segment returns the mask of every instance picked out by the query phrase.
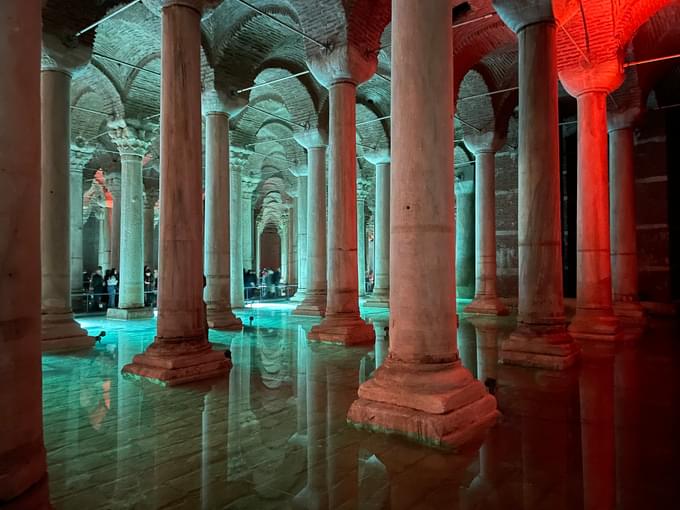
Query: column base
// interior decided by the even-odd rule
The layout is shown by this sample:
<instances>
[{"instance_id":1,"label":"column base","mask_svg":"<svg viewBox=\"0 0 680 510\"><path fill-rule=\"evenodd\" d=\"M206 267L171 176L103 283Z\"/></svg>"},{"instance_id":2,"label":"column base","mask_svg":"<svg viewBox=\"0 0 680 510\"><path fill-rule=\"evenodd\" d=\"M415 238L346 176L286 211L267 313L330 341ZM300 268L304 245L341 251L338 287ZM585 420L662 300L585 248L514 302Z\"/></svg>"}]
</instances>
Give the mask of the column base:
<instances>
[{"instance_id":1,"label":"column base","mask_svg":"<svg viewBox=\"0 0 680 510\"><path fill-rule=\"evenodd\" d=\"M645 325L647 321L645 310L638 301L619 301L614 303L613 308L615 316L620 319L621 323L640 326Z\"/></svg>"},{"instance_id":2,"label":"column base","mask_svg":"<svg viewBox=\"0 0 680 510\"><path fill-rule=\"evenodd\" d=\"M148 319L153 317L153 308L137 307L139 308L109 308L106 315L107 319L116 320L139 320Z\"/></svg>"},{"instance_id":3,"label":"column base","mask_svg":"<svg viewBox=\"0 0 680 510\"><path fill-rule=\"evenodd\" d=\"M580 341L618 341L623 339L619 321L611 311L601 310L587 310L577 308L576 313L571 322L568 329L572 337Z\"/></svg>"},{"instance_id":4,"label":"column base","mask_svg":"<svg viewBox=\"0 0 680 510\"><path fill-rule=\"evenodd\" d=\"M209 328L219 330L224 330L239 331L243 329L243 325L241 319L235 316L231 310L213 311L208 308L206 320Z\"/></svg>"},{"instance_id":5,"label":"column base","mask_svg":"<svg viewBox=\"0 0 680 510\"><path fill-rule=\"evenodd\" d=\"M336 343L346 345L355 345L370 344L375 341L375 332L374 328L363 320L358 313L349 313L347 314L339 314L327 315L321 323L312 327L307 336L308 340L321 342Z\"/></svg>"},{"instance_id":6,"label":"column base","mask_svg":"<svg viewBox=\"0 0 680 510\"><path fill-rule=\"evenodd\" d=\"M476 297L472 302L463 309L464 313L469 314L488 315L501 316L508 315L509 311L505 305L496 297Z\"/></svg>"},{"instance_id":7,"label":"column base","mask_svg":"<svg viewBox=\"0 0 680 510\"><path fill-rule=\"evenodd\" d=\"M358 387L359 399L354 402L348 411L348 422L359 428L402 435L422 443L456 449L470 442L480 440L499 418L495 397L489 394L482 383L474 379L470 371L463 367L460 361L434 364L408 364L389 360L376 371L375 376Z\"/></svg>"},{"instance_id":8,"label":"column base","mask_svg":"<svg viewBox=\"0 0 680 510\"><path fill-rule=\"evenodd\" d=\"M296 308L292 313L294 315L324 317L326 313L326 293L308 292L305 298Z\"/></svg>"},{"instance_id":9,"label":"column base","mask_svg":"<svg viewBox=\"0 0 680 510\"><path fill-rule=\"evenodd\" d=\"M299 289L289 300L289 302L294 303L302 303L306 298L306 290L301 290Z\"/></svg>"},{"instance_id":10,"label":"column base","mask_svg":"<svg viewBox=\"0 0 680 510\"><path fill-rule=\"evenodd\" d=\"M555 370L563 370L573 365L578 358L580 350L567 331L564 324L550 326L522 324L509 337L501 342L499 357L499 361L504 364Z\"/></svg>"},{"instance_id":11,"label":"column base","mask_svg":"<svg viewBox=\"0 0 680 510\"><path fill-rule=\"evenodd\" d=\"M378 290L374 290L373 294L369 296L366 300L364 304L366 307L379 308L389 308L389 291L385 292Z\"/></svg>"},{"instance_id":12,"label":"column base","mask_svg":"<svg viewBox=\"0 0 680 510\"><path fill-rule=\"evenodd\" d=\"M194 338L183 342L174 339L171 346L157 345L157 340L149 347L145 353L134 356L132 363L125 365L122 370L123 375L136 379L144 379L163 386L172 386L184 384L195 381L223 376L229 371L232 365L231 361L225 357L224 351L214 350L211 344L202 340L197 342Z\"/></svg>"},{"instance_id":13,"label":"column base","mask_svg":"<svg viewBox=\"0 0 680 510\"><path fill-rule=\"evenodd\" d=\"M41 347L43 352L61 352L78 350L91 348L96 341L95 337L88 336L87 331L80 326L75 320L72 312L58 313L59 314L45 313L41 315Z\"/></svg>"}]
</instances>

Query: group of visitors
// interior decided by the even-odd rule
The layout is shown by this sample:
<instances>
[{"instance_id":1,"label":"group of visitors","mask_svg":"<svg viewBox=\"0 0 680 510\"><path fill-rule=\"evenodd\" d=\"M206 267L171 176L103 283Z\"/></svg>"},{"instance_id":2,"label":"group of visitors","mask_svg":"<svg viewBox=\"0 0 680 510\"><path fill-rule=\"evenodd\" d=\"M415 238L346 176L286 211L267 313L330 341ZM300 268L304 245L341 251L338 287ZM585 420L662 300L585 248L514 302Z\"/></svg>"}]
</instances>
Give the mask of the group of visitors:
<instances>
[{"instance_id":1,"label":"group of visitors","mask_svg":"<svg viewBox=\"0 0 680 510\"><path fill-rule=\"evenodd\" d=\"M102 265L98 267L92 274L85 272L83 276L83 287L87 295L91 297L93 305L97 310L104 310L108 308L114 308L118 306L120 278L117 268L113 268L103 271ZM156 307L156 303L158 276L158 272L155 268L153 271L147 266L144 267L144 305Z\"/></svg>"}]
</instances>

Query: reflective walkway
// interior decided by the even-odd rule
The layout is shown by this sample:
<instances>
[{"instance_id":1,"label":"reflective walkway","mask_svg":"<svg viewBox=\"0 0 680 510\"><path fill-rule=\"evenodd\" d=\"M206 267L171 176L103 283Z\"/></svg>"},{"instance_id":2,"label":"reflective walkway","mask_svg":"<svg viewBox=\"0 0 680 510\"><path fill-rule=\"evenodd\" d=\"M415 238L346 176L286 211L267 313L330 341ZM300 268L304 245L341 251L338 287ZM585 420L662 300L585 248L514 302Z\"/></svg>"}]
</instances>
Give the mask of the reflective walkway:
<instances>
[{"instance_id":1,"label":"reflective walkway","mask_svg":"<svg viewBox=\"0 0 680 510\"><path fill-rule=\"evenodd\" d=\"M347 425L344 417L358 386L388 353L383 333L385 312L367 310L379 333L375 348L345 348L307 343L305 333L316 321L290 316L290 307L254 308L238 314L247 325L252 314L254 324L241 333L210 332L211 340L230 347L235 366L225 380L170 389L122 378L119 369L153 340L154 321L122 323L93 318L82 321L91 334L106 330L103 342L86 355L44 355L44 422L52 503L56 509L285 509L289 508L396 509L650 509L672 507L680 494L680 393L678 329L674 323L655 321L636 347L600 346L586 350L581 365L567 372L550 372L497 365L497 342L513 328L513 320L461 322L458 344L465 364L496 393L503 417L482 445L456 454L435 450L397 438L357 431Z\"/></svg>"}]
</instances>

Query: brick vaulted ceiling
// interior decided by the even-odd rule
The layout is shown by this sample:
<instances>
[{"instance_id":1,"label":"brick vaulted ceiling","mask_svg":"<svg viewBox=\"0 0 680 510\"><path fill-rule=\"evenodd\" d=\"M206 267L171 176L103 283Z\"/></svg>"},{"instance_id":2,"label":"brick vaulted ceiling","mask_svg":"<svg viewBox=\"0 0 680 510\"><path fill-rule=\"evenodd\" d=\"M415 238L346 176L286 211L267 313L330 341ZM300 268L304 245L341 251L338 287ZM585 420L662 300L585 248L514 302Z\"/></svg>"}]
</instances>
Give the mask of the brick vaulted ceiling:
<instances>
[{"instance_id":1,"label":"brick vaulted ceiling","mask_svg":"<svg viewBox=\"0 0 680 510\"><path fill-rule=\"evenodd\" d=\"M266 16L237 0L224 0L202 23L202 63L204 85L234 91L309 70L307 62L320 48L284 25L295 28L326 46L351 45L365 55L377 57L377 73L357 88L357 132L358 152L390 146L390 108L390 0L247 0ZM145 118L156 122L160 101L160 19L140 1L133 6L80 37L81 42L92 47L93 56L88 66L74 77L72 96L73 112L72 141L97 146L89 169L116 163L112 144L105 133L108 120L115 118ZM328 92L310 73L242 93L256 109L247 108L231 120L231 144L245 150L247 173L261 180L256 203L266 203L265 195L278 197L274 202L286 202L296 179L290 171L305 163L305 152L292 138L293 133L315 126L328 126ZM561 68L580 64L585 52L591 62L615 58L623 62L680 53L680 2L676 0L552 0L558 27L558 55ZM457 103L456 129L506 129L517 102L516 91L476 98L469 97L517 86L517 38L495 14L491 0L453 0L454 92ZM131 2L116 0L48 0L43 10L44 31L68 38L89 24ZM628 101L644 102L661 80L678 80L678 61L669 61L627 69L624 85L614 94L615 104ZM360 174L371 178L372 166L359 157ZM150 166L158 155L157 143L151 148Z\"/></svg>"}]
</instances>

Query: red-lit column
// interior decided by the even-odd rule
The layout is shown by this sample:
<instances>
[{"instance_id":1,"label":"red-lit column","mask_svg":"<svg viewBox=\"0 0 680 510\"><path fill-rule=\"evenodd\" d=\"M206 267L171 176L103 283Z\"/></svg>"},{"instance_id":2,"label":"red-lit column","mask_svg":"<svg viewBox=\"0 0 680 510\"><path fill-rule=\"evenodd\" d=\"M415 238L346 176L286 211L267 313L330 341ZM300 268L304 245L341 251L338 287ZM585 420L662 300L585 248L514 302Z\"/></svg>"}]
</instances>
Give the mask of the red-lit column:
<instances>
[{"instance_id":1,"label":"red-lit column","mask_svg":"<svg viewBox=\"0 0 680 510\"><path fill-rule=\"evenodd\" d=\"M494 315L508 315L508 310L498 297L496 287L496 245L495 170L495 154L502 144L493 132L489 132L466 137L465 143L475 154L475 247L476 287L474 300L463 310L467 313Z\"/></svg>"},{"instance_id":2,"label":"red-lit column","mask_svg":"<svg viewBox=\"0 0 680 510\"><path fill-rule=\"evenodd\" d=\"M610 247L608 161L607 118L606 103L607 94L619 86L622 78L617 62L609 62L588 70L578 69L562 70L560 78L567 91L577 99L578 117L577 235L577 300L576 313L568 329L574 337L580 339L607 340L620 338L619 322L613 313Z\"/></svg>"},{"instance_id":3,"label":"red-lit column","mask_svg":"<svg viewBox=\"0 0 680 510\"><path fill-rule=\"evenodd\" d=\"M506 0L495 0L494 6L505 23L518 35L519 51L518 187L518 328L502 342L499 358L504 363L555 369L562 369L574 364L579 349L567 332L563 301L558 118L556 29L551 2L547 0L526 1Z\"/></svg>"},{"instance_id":4,"label":"red-lit column","mask_svg":"<svg viewBox=\"0 0 680 510\"><path fill-rule=\"evenodd\" d=\"M125 366L123 371L134 376L148 378L166 385L174 385L224 374L231 365L222 352L214 351L208 341L203 297L203 213L201 177L201 132L200 31L201 11L205 3L197 0L165 0L162 11L161 93L161 205L159 250L160 254L157 335L145 353L135 356L132 363Z\"/></svg>"},{"instance_id":5,"label":"red-lit column","mask_svg":"<svg viewBox=\"0 0 680 510\"><path fill-rule=\"evenodd\" d=\"M308 335L309 340L338 343L349 345L372 343L376 337L373 328L360 317L357 266L357 207L347 205L357 203L356 144L356 88L359 81L350 74L348 78L334 79L329 86L329 103L330 113L329 128L330 152L329 156L328 217L328 251L326 316L320 325L313 326Z\"/></svg>"},{"instance_id":6,"label":"red-lit column","mask_svg":"<svg viewBox=\"0 0 680 510\"><path fill-rule=\"evenodd\" d=\"M0 289L0 389L0 504L6 504L8 508L48 508L46 466L42 421L41 338L40 221L41 182L40 95L41 23L41 3L37 0L8 0L0 3L0 60L7 69L0 77L0 213L0 257L3 274ZM68 167L64 176L68 187ZM66 206L66 222L69 213Z\"/></svg>"},{"instance_id":7,"label":"red-lit column","mask_svg":"<svg viewBox=\"0 0 680 510\"><path fill-rule=\"evenodd\" d=\"M635 108L620 112L608 114L609 144L609 176L610 198L611 253L613 301L614 312L623 322L640 324L645 322L645 312L638 300L638 269L636 231L634 144L633 124L639 113L639 109Z\"/></svg>"},{"instance_id":8,"label":"red-lit column","mask_svg":"<svg viewBox=\"0 0 680 510\"><path fill-rule=\"evenodd\" d=\"M392 6L392 34L393 66L392 87L393 113L390 224L390 340L388 357L372 378L359 387L358 398L349 409L348 419L359 427L402 434L422 442L457 446L483 434L497 420L496 401L461 363L456 340L455 283L454 261L455 245L453 150L453 87L452 32L450 26L450 2L446 0L415 2L411 0L394 0ZM432 167L443 170L432 173Z\"/></svg>"}]
</instances>

